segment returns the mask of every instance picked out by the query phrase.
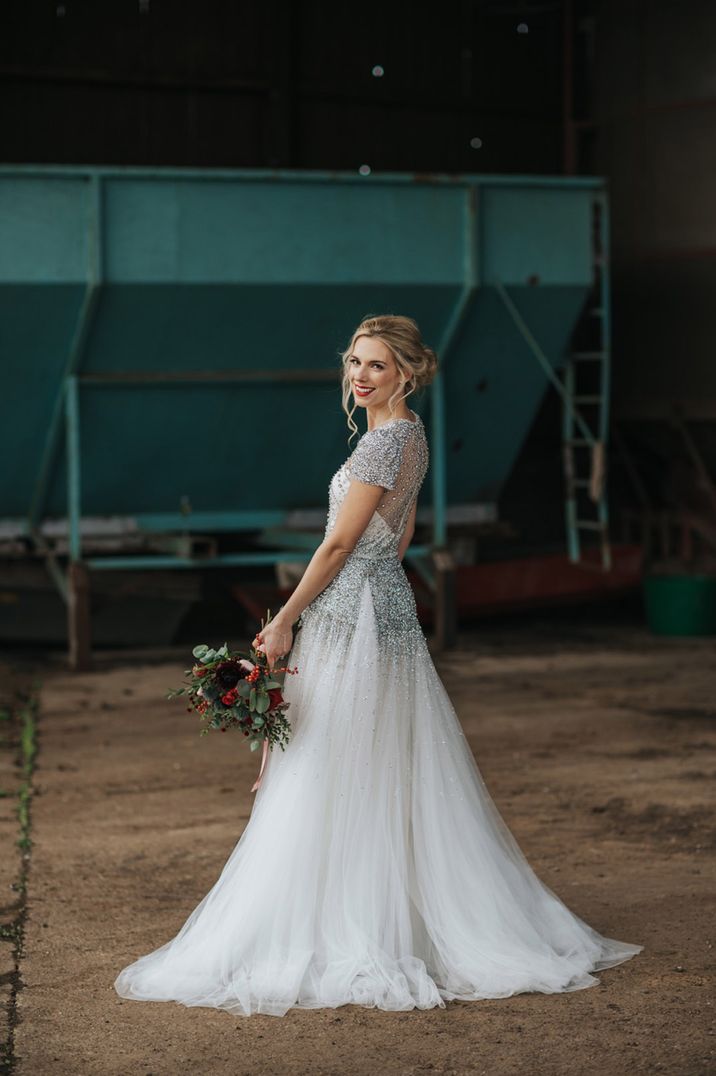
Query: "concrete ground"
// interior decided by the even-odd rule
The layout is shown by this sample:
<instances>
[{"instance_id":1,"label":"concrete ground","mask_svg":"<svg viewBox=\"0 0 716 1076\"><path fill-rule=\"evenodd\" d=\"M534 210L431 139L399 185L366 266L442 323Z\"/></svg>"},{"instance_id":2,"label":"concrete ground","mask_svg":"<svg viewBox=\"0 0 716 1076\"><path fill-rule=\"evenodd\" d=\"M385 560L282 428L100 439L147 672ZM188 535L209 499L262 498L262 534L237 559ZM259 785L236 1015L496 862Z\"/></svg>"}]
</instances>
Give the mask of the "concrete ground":
<instances>
[{"instance_id":1,"label":"concrete ground","mask_svg":"<svg viewBox=\"0 0 716 1076\"><path fill-rule=\"evenodd\" d=\"M12 1035L4 1070L22 1076L78 1074L262 1076L270 1074L460 1074L570 1076L659 1073L686 1076L716 1073L714 1054L714 780L716 769L716 642L658 639L636 629L549 627L504 628L462 635L459 649L436 661L494 798L536 870L573 910L602 933L646 946L634 960L602 973L600 986L567 995L523 995L496 1001L449 1003L447 1009L391 1013L354 1007L240 1018L215 1010L121 1000L111 985L121 967L172 937L217 877L249 816L257 760L237 737L198 734L196 717L163 696L180 679L187 655L104 658L92 674L70 676L56 660L39 669L39 751L34 772L27 890L0 904L6 922L21 906L23 939L15 979L8 963L12 938L0 945ZM24 861L14 850L0 872L4 889ZM11 850L13 813L0 815L0 839Z\"/></svg>"}]
</instances>

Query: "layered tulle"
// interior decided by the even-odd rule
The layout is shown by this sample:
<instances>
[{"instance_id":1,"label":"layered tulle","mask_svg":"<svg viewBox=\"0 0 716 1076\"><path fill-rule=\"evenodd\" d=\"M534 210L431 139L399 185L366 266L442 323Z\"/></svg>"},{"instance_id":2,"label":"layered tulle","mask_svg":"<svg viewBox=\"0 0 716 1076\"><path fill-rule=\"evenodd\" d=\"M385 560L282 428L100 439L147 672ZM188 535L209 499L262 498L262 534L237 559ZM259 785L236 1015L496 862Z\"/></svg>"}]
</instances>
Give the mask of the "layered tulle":
<instances>
[{"instance_id":1,"label":"layered tulle","mask_svg":"<svg viewBox=\"0 0 716 1076\"><path fill-rule=\"evenodd\" d=\"M283 1014L290 1008L334 1007L349 1003L391 1010L444 1006L447 1000L505 997L523 991L562 992L594 985L594 971L626 961L642 947L602 937L574 914L536 877L501 819L483 783L455 713L419 629L395 647L379 641L371 587L365 581L351 628L327 616L308 618L288 659L300 672L286 683L294 734L286 752L272 752L246 828L216 883L171 941L122 970L114 985L122 997L220 1007L238 1015Z\"/></svg>"}]
</instances>

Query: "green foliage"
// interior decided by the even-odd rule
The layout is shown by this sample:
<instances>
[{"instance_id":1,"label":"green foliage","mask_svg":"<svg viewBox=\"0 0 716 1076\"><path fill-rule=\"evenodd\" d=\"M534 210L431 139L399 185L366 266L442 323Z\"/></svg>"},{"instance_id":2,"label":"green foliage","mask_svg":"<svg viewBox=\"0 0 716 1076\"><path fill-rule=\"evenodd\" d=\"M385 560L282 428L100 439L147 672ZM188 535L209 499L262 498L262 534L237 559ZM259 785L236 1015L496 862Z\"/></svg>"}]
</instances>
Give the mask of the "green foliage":
<instances>
[{"instance_id":1,"label":"green foliage","mask_svg":"<svg viewBox=\"0 0 716 1076\"><path fill-rule=\"evenodd\" d=\"M166 699L185 698L189 709L198 712L202 723L201 734L205 735L211 730L238 729L249 741L250 748L254 750L266 740L272 750L277 744L283 751L290 738L291 727L286 715L289 705L280 695L272 701L269 692L281 691L283 680L277 674L294 673L299 670L287 668L269 670L265 654L252 647L248 653L230 650L227 643L216 649L202 643L193 648L192 653L197 662L192 668L184 670L185 681L181 687L167 690ZM268 609L266 621L262 620L262 628L270 622L271 615ZM232 665L235 665L236 680L232 683Z\"/></svg>"},{"instance_id":2,"label":"green foliage","mask_svg":"<svg viewBox=\"0 0 716 1076\"><path fill-rule=\"evenodd\" d=\"M223 646L218 649L209 648L206 644L200 644L194 647L192 651L193 656L204 664L209 664L217 660L226 659L229 655L228 643L224 643Z\"/></svg>"}]
</instances>

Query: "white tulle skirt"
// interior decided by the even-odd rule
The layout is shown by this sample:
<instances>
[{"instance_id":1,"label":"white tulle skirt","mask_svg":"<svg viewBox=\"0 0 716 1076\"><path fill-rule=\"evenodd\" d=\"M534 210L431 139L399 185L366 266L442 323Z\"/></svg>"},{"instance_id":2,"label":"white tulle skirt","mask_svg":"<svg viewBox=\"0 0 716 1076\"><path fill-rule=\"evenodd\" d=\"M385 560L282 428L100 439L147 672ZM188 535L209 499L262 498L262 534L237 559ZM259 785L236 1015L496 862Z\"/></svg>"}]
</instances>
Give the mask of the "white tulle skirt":
<instances>
[{"instance_id":1,"label":"white tulle skirt","mask_svg":"<svg viewBox=\"0 0 716 1076\"><path fill-rule=\"evenodd\" d=\"M294 732L287 750L271 752L249 822L215 884L171 941L121 970L114 985L119 994L128 999L166 1001L225 1009L236 1015L285 1014L290 1007L313 1008L353 1004L390 1010L445 1006L446 1000L500 998L527 991L552 993L582 989L598 982L593 973L629 959L643 947L603 937L575 915L537 878L500 817L484 785L452 705L433 664L422 633L407 653L379 646L370 588L366 583L352 632L327 619L314 617L298 634L289 661L300 670L285 683Z\"/></svg>"}]
</instances>

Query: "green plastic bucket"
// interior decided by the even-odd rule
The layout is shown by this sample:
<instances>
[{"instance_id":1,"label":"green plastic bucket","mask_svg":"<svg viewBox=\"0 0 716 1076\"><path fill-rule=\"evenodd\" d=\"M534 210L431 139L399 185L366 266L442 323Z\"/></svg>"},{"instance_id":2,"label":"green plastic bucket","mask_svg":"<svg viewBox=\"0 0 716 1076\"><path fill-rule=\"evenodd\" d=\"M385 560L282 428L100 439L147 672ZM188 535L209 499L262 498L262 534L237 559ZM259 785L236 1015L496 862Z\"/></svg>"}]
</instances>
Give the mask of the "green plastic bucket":
<instances>
[{"instance_id":1,"label":"green plastic bucket","mask_svg":"<svg viewBox=\"0 0 716 1076\"><path fill-rule=\"evenodd\" d=\"M654 633L663 635L695 636L716 634L716 576L696 575L653 575L644 577L644 589L647 620L650 628Z\"/></svg>"}]
</instances>

